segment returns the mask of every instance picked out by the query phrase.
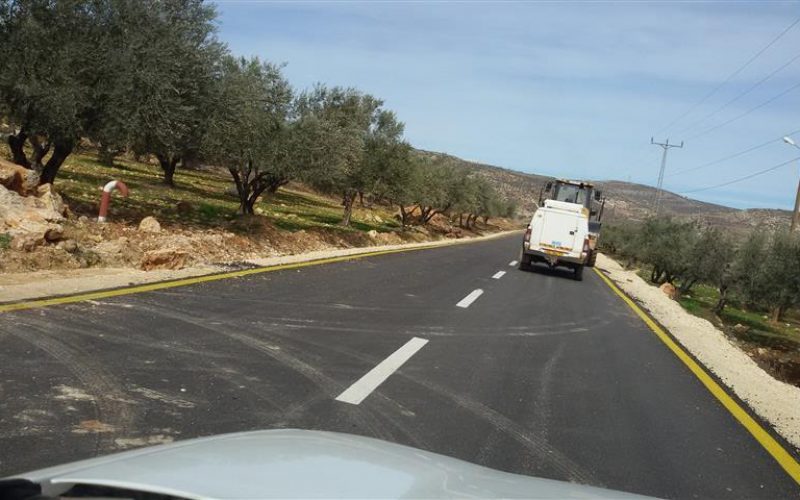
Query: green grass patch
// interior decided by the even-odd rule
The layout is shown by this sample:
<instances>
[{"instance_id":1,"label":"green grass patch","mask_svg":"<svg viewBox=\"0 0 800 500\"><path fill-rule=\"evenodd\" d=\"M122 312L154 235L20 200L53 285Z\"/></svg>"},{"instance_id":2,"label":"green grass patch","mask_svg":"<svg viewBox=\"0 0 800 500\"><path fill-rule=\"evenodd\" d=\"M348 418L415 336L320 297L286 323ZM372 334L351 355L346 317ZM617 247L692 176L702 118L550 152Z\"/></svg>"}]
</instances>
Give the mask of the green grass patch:
<instances>
[{"instance_id":1,"label":"green grass patch","mask_svg":"<svg viewBox=\"0 0 800 500\"><path fill-rule=\"evenodd\" d=\"M702 313L709 309L700 301L690 297L680 297L678 300L682 307L691 313L700 316L704 316Z\"/></svg>"},{"instance_id":2,"label":"green grass patch","mask_svg":"<svg viewBox=\"0 0 800 500\"><path fill-rule=\"evenodd\" d=\"M102 165L92 153L77 153L70 156L60 170L55 183L56 189L66 200L73 212L93 218L97 216L102 188L109 180L120 180L128 186L130 193L126 199L113 192L109 215L109 221L136 224L145 216L154 216L164 225L191 227L200 229L224 227L231 228L231 221L236 218L239 205L237 197L229 192L233 185L230 175L224 169L177 170L174 179L176 185L173 189L163 184L162 172L158 164L133 161L122 157L116 158L113 167ZM314 228L336 228L343 231L366 231L375 230L381 232L400 230L400 223L393 218L394 211L378 205L369 210L356 206L349 229L339 226L343 215L343 209L338 199L300 190L282 188L272 196L265 195L255 207L278 228L289 231L307 230ZM0 144L0 156L10 157L6 144ZM0 248L4 245L0 235Z\"/></svg>"},{"instance_id":3,"label":"green grass patch","mask_svg":"<svg viewBox=\"0 0 800 500\"><path fill-rule=\"evenodd\" d=\"M796 310L791 310L784 315L783 321L776 323L769 321L769 312L748 310L733 298L728 303L719 317L714 314L713 309L719 298L719 293L716 287L702 284L695 284L689 293L681 295L677 301L686 311L694 315L708 320L714 324L722 323L733 334L741 340L762 346L774 347L800 350L800 312ZM649 283L650 269L645 267L636 271L638 276ZM732 327L738 324L750 327L746 333L734 333ZM675 283L677 288L681 283Z\"/></svg>"}]
</instances>

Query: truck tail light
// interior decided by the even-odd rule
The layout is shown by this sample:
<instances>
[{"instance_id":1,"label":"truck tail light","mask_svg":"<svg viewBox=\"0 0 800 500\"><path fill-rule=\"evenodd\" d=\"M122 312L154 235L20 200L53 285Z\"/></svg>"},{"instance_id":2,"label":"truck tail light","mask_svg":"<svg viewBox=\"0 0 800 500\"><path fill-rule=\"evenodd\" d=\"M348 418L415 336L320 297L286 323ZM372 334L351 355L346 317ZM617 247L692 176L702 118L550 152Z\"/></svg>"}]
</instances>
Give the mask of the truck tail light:
<instances>
[{"instance_id":1,"label":"truck tail light","mask_svg":"<svg viewBox=\"0 0 800 500\"><path fill-rule=\"evenodd\" d=\"M528 226L524 235L524 242L526 242L526 243L530 241L531 235L532 230L530 226L529 227Z\"/></svg>"}]
</instances>

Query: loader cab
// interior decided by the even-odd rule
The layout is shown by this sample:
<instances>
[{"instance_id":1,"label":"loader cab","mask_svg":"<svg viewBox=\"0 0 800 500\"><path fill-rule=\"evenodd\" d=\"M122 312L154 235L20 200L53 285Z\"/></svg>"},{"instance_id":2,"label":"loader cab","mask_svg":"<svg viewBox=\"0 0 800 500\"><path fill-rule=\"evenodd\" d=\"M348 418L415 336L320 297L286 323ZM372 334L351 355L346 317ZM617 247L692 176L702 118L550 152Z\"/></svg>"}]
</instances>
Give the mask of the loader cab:
<instances>
[{"instance_id":1,"label":"loader cab","mask_svg":"<svg viewBox=\"0 0 800 500\"><path fill-rule=\"evenodd\" d=\"M599 221L602 211L602 191L595 189L593 184L585 182L560 179L555 181L549 181L545 186L540 195L540 207L545 199L553 200L581 205L590 211L590 220Z\"/></svg>"}]
</instances>

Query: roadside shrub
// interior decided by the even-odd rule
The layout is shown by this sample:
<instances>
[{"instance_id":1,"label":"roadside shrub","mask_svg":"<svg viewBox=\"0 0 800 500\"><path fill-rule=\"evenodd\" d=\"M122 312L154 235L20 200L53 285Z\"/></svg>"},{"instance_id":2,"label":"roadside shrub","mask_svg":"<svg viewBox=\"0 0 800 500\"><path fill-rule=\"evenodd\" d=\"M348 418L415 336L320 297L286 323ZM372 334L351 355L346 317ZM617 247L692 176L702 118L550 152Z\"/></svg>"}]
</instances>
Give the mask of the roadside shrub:
<instances>
[{"instance_id":1,"label":"roadside shrub","mask_svg":"<svg viewBox=\"0 0 800 500\"><path fill-rule=\"evenodd\" d=\"M9 248L12 240L11 235L7 233L0 233L0 250L5 250Z\"/></svg>"},{"instance_id":2,"label":"roadside shrub","mask_svg":"<svg viewBox=\"0 0 800 500\"><path fill-rule=\"evenodd\" d=\"M599 240L599 247L600 251L611 254L623 260L624 267L629 268L635 264L638 259L636 248L637 240L637 234L640 229L640 224L626 223L620 224L611 224L603 226L601 236Z\"/></svg>"}]
</instances>

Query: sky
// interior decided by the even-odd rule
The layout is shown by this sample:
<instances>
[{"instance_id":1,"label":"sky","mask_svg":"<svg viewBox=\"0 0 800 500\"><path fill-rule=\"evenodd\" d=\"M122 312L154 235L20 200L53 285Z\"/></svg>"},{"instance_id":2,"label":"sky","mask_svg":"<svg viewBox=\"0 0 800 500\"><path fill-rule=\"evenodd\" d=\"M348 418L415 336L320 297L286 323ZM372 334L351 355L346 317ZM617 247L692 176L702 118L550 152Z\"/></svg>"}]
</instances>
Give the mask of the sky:
<instances>
[{"instance_id":1,"label":"sky","mask_svg":"<svg viewBox=\"0 0 800 500\"><path fill-rule=\"evenodd\" d=\"M284 73L299 91L318 83L358 88L383 100L406 125L405 137L413 146L529 173L599 180L611 179L656 185L662 149L649 141L683 143L684 147L669 150L664 186L671 191L705 201L737 207L792 208L800 173L799 151L780 140L792 131L800 146L800 22L774 40L800 17L800 2L271 2L218 0L219 38L235 53L285 64ZM767 173L725 186L715 187L786 162L790 162ZM770 141L767 145L729 159L725 158Z\"/></svg>"}]
</instances>

